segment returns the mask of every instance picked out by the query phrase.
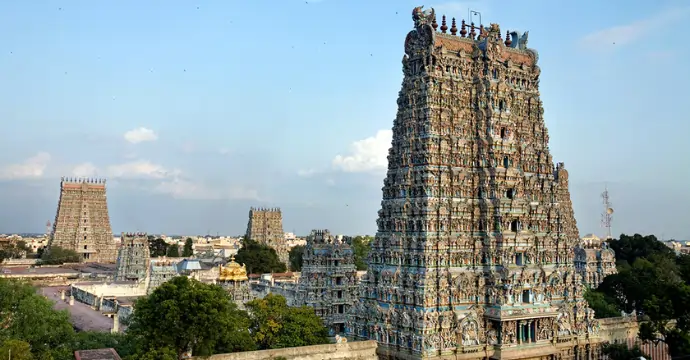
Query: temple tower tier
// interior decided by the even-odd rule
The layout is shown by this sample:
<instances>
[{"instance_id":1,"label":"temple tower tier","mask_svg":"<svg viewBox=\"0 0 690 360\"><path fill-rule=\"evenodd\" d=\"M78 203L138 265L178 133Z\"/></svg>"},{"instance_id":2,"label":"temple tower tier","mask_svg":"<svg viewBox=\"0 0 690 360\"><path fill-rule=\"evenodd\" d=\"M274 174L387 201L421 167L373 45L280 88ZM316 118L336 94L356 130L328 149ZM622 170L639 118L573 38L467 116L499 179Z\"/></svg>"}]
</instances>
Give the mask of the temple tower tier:
<instances>
[{"instance_id":1,"label":"temple tower tier","mask_svg":"<svg viewBox=\"0 0 690 360\"><path fill-rule=\"evenodd\" d=\"M377 223L377 234L371 245L368 271L360 283L360 297L350 314L346 330L350 337L377 340L381 358L483 358L508 359L529 358L590 359L593 351L588 344L596 342L600 326L583 297L585 286L574 266L574 252L579 236L568 189L568 173L563 163L555 164L549 150L543 107L539 92L540 71L537 51L527 48L528 32L502 31L496 23L488 27L442 18L440 31L433 8L425 11L420 7L413 9L414 28L406 37L402 62L403 75L382 197Z\"/></svg>"},{"instance_id":2,"label":"temple tower tier","mask_svg":"<svg viewBox=\"0 0 690 360\"><path fill-rule=\"evenodd\" d=\"M317 315L321 317L332 335L342 335L345 331L346 315L357 298L358 293L357 278L357 272L354 260L354 252L351 246L351 237L333 236L329 230L313 230L307 238L307 243L302 257L303 261L298 287L297 304L312 307Z\"/></svg>"},{"instance_id":3,"label":"temple tower tier","mask_svg":"<svg viewBox=\"0 0 690 360\"><path fill-rule=\"evenodd\" d=\"M115 281L144 281L147 277L150 265L150 253L148 237L146 233L121 233L121 245L118 251L117 263Z\"/></svg>"},{"instance_id":4,"label":"temple tower tier","mask_svg":"<svg viewBox=\"0 0 690 360\"><path fill-rule=\"evenodd\" d=\"M249 219L245 238L250 239L257 242L271 247L275 249L281 262L285 263L289 268L289 249L285 240L285 235L283 231L282 218L282 213L280 208L255 208L251 207L249 213Z\"/></svg>"},{"instance_id":5,"label":"temple tower tier","mask_svg":"<svg viewBox=\"0 0 690 360\"><path fill-rule=\"evenodd\" d=\"M50 237L47 252L54 246L76 251L84 262L116 263L118 249L112 233L107 204L105 179L71 179L63 178L61 182L61 190L55 219Z\"/></svg>"}]
</instances>

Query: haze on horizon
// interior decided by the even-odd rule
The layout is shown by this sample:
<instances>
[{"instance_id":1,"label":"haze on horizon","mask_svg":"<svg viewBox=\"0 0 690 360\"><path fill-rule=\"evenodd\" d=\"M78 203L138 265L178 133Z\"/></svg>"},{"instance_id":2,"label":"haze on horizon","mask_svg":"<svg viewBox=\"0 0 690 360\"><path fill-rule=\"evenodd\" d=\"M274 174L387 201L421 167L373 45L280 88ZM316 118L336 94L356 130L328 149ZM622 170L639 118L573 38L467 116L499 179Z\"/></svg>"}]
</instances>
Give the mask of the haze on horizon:
<instances>
[{"instance_id":1,"label":"haze on horizon","mask_svg":"<svg viewBox=\"0 0 690 360\"><path fill-rule=\"evenodd\" d=\"M45 222L54 220L61 176L107 177L110 215L114 230L174 234L241 234L246 229L249 206L282 207L285 230L305 235L313 228L327 228L338 234L374 234L402 74L401 61L405 36L412 29L411 10L422 3L406 0L367 2L363 0L143 2L125 0L115 3L80 1L61 2L0 2L0 31L8 35L0 39L0 116L6 132L0 150L0 232L45 232ZM539 51L542 73L540 87L554 162L564 161L570 176L570 189L580 234L603 234L599 220L603 207L599 196L607 184L615 210L612 233L654 234L665 238L690 239L685 223L690 216L689 161L684 146L690 127L685 110L690 72L684 61L689 52L681 25L690 15L690 4L679 0L644 1L518 2L479 0L462 2L432 1L424 5L450 17L465 18L468 8L481 12L485 24L497 22L503 30L529 30L529 46Z\"/></svg>"}]
</instances>

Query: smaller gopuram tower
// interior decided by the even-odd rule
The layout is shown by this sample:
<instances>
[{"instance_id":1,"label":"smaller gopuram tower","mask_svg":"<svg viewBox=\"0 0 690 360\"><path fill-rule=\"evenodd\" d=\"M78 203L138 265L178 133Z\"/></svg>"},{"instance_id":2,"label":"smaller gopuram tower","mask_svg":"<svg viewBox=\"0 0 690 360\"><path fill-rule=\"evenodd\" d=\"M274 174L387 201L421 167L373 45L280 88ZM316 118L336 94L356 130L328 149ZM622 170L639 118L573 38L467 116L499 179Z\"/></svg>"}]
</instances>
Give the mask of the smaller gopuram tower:
<instances>
[{"instance_id":1,"label":"smaller gopuram tower","mask_svg":"<svg viewBox=\"0 0 690 360\"><path fill-rule=\"evenodd\" d=\"M606 276L614 274L617 272L615 261L615 252L609 247L607 242L600 239L594 235L587 235L575 249L575 257L574 255L575 268L582 278L585 285L591 288L597 288Z\"/></svg>"},{"instance_id":2,"label":"smaller gopuram tower","mask_svg":"<svg viewBox=\"0 0 690 360\"><path fill-rule=\"evenodd\" d=\"M271 247L275 249L281 262L289 266L289 250L285 241L282 223L282 213L280 208L257 208L251 207L249 213L249 219L245 238L253 240L257 242Z\"/></svg>"},{"instance_id":3,"label":"smaller gopuram tower","mask_svg":"<svg viewBox=\"0 0 690 360\"><path fill-rule=\"evenodd\" d=\"M146 279L150 264L150 253L148 239L146 233L121 233L122 242L118 251L116 281L142 281Z\"/></svg>"},{"instance_id":4,"label":"smaller gopuram tower","mask_svg":"<svg viewBox=\"0 0 690 360\"><path fill-rule=\"evenodd\" d=\"M239 308L244 309L244 303L254 300L249 287L249 281L245 265L241 265L234 260L234 256L232 256L229 262L224 266L219 266L219 273L218 282L220 286L227 290L233 300L238 306Z\"/></svg>"},{"instance_id":5,"label":"smaller gopuram tower","mask_svg":"<svg viewBox=\"0 0 690 360\"><path fill-rule=\"evenodd\" d=\"M345 333L346 314L357 299L357 272L354 261L354 254L351 244L351 239L333 236L328 230L313 230L307 238L307 243L303 255L303 262L299 284L298 297L301 304L314 308L316 314L322 318L332 335Z\"/></svg>"},{"instance_id":6,"label":"smaller gopuram tower","mask_svg":"<svg viewBox=\"0 0 690 360\"><path fill-rule=\"evenodd\" d=\"M54 246L75 251L82 256L82 261L87 262L112 263L116 262L117 256L117 245L114 240L109 217L106 194L106 181L102 179L86 179L62 178L60 196L55 219L47 250Z\"/></svg>"}]
</instances>

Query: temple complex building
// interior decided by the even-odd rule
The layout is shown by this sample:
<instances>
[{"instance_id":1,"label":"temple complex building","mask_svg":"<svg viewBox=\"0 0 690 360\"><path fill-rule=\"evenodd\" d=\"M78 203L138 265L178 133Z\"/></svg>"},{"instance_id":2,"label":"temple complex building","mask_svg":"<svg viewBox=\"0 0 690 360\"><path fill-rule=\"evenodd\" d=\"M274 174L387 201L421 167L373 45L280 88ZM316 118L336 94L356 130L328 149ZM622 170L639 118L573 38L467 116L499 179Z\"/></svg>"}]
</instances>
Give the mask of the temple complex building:
<instances>
[{"instance_id":1,"label":"temple complex building","mask_svg":"<svg viewBox=\"0 0 690 360\"><path fill-rule=\"evenodd\" d=\"M354 253L348 238L334 236L327 230L313 230L307 238L307 242L303 255L303 260L298 289L299 303L314 308L316 314L322 318L332 334L341 334L345 332L346 314L356 300L358 292L357 282L357 272L354 262Z\"/></svg>"},{"instance_id":2,"label":"temple complex building","mask_svg":"<svg viewBox=\"0 0 690 360\"><path fill-rule=\"evenodd\" d=\"M251 207L249 213L249 219L245 238L250 239L257 242L271 247L275 249L281 262L289 266L289 250L284 236L282 220L282 211L278 208L255 208Z\"/></svg>"},{"instance_id":3,"label":"temple complex building","mask_svg":"<svg viewBox=\"0 0 690 360\"><path fill-rule=\"evenodd\" d=\"M528 33L501 30L498 24L488 26L442 17L438 23L433 8L425 11L420 7L413 9L414 28L406 37L402 62L403 79L388 157L388 169L367 273L360 282L360 298L350 315L346 329L350 337L377 340L380 358L413 359L427 358L496 359L600 359L601 325L582 296L586 287L574 264L575 248L580 241L569 193L568 173L563 163L554 163L548 147L549 138L539 91L540 72L537 51L527 47Z\"/></svg>"},{"instance_id":4,"label":"temple complex building","mask_svg":"<svg viewBox=\"0 0 690 360\"><path fill-rule=\"evenodd\" d=\"M150 266L150 252L147 234L143 233L121 233L121 244L118 251L117 264L117 272L115 278L116 281L141 281L147 278L148 271Z\"/></svg>"},{"instance_id":5,"label":"temple complex building","mask_svg":"<svg viewBox=\"0 0 690 360\"><path fill-rule=\"evenodd\" d=\"M50 251L50 247L55 246L76 251L82 258L84 262L115 263L117 258L117 245L114 240L108 212L105 179L69 179L63 178L61 182L61 191L56 215L47 250Z\"/></svg>"},{"instance_id":6,"label":"temple complex building","mask_svg":"<svg viewBox=\"0 0 690 360\"><path fill-rule=\"evenodd\" d=\"M597 288L606 276L617 273L615 255L614 250L611 250L606 242L594 243L582 243L575 248L575 267L586 285L591 288Z\"/></svg>"},{"instance_id":7,"label":"temple complex building","mask_svg":"<svg viewBox=\"0 0 690 360\"><path fill-rule=\"evenodd\" d=\"M245 303L250 301L254 298L251 293L249 285L249 280L245 265L241 265L234 260L233 256L230 261L224 266L220 265L218 272L218 284L229 292L232 299L237 304L239 308L243 309Z\"/></svg>"}]
</instances>

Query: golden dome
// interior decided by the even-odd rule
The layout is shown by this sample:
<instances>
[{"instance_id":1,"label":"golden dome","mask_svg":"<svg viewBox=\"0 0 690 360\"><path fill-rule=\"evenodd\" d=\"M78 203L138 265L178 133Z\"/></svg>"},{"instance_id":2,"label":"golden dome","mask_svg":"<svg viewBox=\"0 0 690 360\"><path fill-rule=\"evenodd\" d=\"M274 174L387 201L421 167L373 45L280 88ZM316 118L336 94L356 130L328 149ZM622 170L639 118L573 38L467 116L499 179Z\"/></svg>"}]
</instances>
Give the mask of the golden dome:
<instances>
[{"instance_id":1,"label":"golden dome","mask_svg":"<svg viewBox=\"0 0 690 360\"><path fill-rule=\"evenodd\" d=\"M245 265L241 265L234 261L234 257L233 255L230 260L226 266L219 266L219 281L247 281L248 279L247 273Z\"/></svg>"}]
</instances>

